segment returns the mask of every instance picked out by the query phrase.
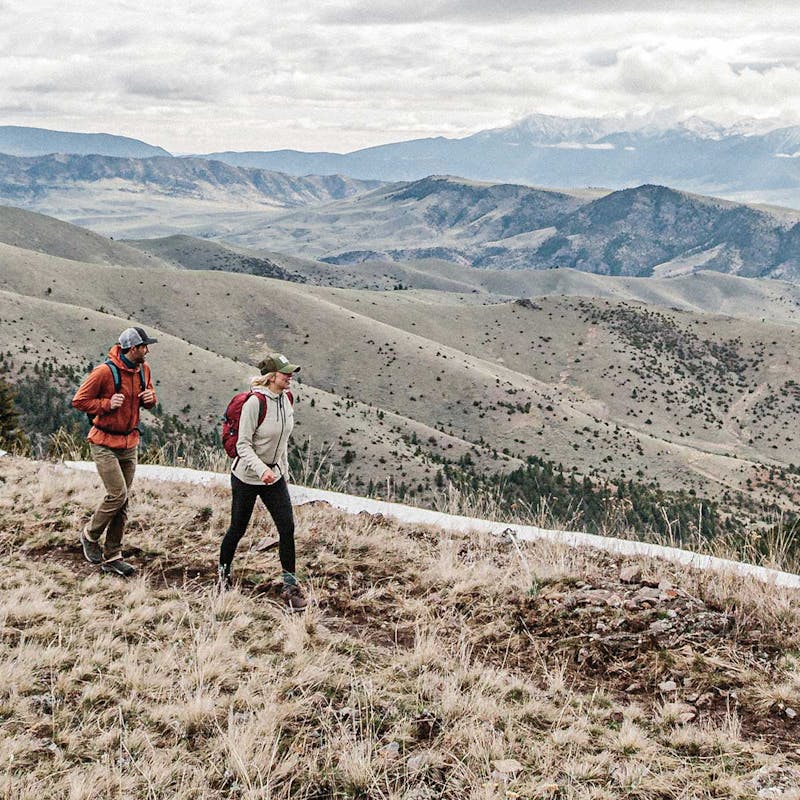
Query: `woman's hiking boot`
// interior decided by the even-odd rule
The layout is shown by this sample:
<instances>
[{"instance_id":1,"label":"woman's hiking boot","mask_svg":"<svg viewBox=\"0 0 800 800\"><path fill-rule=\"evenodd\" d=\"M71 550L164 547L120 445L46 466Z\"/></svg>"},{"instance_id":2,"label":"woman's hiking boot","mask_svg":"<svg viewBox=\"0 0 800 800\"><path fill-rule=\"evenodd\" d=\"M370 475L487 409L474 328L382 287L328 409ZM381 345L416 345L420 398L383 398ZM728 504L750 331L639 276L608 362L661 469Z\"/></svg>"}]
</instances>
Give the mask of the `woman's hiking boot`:
<instances>
[{"instance_id":1,"label":"woman's hiking boot","mask_svg":"<svg viewBox=\"0 0 800 800\"><path fill-rule=\"evenodd\" d=\"M232 586L232 581L230 571L222 564L218 564L218 573L217 590L219 594L221 594L230 590Z\"/></svg>"},{"instance_id":2,"label":"woman's hiking boot","mask_svg":"<svg viewBox=\"0 0 800 800\"><path fill-rule=\"evenodd\" d=\"M308 607L308 601L299 585L293 584L286 584L281 593L281 597L289 611L294 612L302 612Z\"/></svg>"}]
</instances>

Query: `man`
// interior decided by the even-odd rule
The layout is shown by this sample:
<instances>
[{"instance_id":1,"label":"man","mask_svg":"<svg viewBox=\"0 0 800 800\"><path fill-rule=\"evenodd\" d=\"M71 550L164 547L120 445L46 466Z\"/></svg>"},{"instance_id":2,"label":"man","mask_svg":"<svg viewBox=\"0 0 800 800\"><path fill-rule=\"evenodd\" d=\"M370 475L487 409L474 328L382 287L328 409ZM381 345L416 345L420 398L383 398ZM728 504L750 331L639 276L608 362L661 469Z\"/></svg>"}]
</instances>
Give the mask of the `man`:
<instances>
[{"instance_id":1,"label":"man","mask_svg":"<svg viewBox=\"0 0 800 800\"><path fill-rule=\"evenodd\" d=\"M137 452L140 435L138 429L140 405L148 409L156 405L157 399L152 385L150 367L145 362L150 345L158 341L139 327L131 327L122 332L116 345L112 347L105 362L95 367L79 388L72 401L72 406L91 415L93 424L88 435L92 456L107 494L80 535L83 552L89 563L100 564L102 571L125 577L130 576L136 569L122 559L122 538L127 517L128 497L137 462ZM105 539L101 547L100 540L105 532Z\"/></svg>"}]
</instances>

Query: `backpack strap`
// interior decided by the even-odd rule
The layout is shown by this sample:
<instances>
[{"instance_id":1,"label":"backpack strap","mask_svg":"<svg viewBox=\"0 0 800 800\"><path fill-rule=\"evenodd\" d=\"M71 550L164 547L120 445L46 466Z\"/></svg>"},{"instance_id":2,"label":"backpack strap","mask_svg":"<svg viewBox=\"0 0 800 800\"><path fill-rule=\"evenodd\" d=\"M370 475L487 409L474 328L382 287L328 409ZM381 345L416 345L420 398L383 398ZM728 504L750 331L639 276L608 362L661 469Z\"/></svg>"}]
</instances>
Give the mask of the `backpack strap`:
<instances>
[{"instance_id":1,"label":"backpack strap","mask_svg":"<svg viewBox=\"0 0 800 800\"><path fill-rule=\"evenodd\" d=\"M108 366L111 372L114 384L114 389L115 393L119 393L121 386L121 379L118 367L114 362L107 358L104 363Z\"/></svg>"},{"instance_id":2,"label":"backpack strap","mask_svg":"<svg viewBox=\"0 0 800 800\"><path fill-rule=\"evenodd\" d=\"M115 393L119 393L121 386L121 379L118 367L111 359L107 358L104 363L108 366L111 371L114 383ZM140 365L138 372L142 392L146 389L146 380L144 372L144 365Z\"/></svg>"},{"instance_id":3,"label":"backpack strap","mask_svg":"<svg viewBox=\"0 0 800 800\"><path fill-rule=\"evenodd\" d=\"M266 417L267 411L267 398L263 393L259 392L250 392L257 396L259 400L259 413L257 427L261 425Z\"/></svg>"},{"instance_id":4,"label":"backpack strap","mask_svg":"<svg viewBox=\"0 0 800 800\"><path fill-rule=\"evenodd\" d=\"M294 397L292 392L288 389L287 388L284 392L284 393L288 398L291 406L295 405L294 404Z\"/></svg>"}]
</instances>

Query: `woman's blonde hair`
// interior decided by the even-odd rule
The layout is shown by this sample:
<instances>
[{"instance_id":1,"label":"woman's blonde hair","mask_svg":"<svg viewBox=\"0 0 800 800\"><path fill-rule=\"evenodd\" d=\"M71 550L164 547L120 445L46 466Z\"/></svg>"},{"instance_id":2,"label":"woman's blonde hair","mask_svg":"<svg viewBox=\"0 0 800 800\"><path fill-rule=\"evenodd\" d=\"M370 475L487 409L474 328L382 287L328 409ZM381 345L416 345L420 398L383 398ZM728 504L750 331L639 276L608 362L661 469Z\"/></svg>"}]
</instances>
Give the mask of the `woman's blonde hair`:
<instances>
[{"instance_id":1,"label":"woman's blonde hair","mask_svg":"<svg viewBox=\"0 0 800 800\"><path fill-rule=\"evenodd\" d=\"M275 372L268 372L268 373L251 378L250 383L251 387L256 387L254 386L269 388L269 384L273 381L277 373Z\"/></svg>"}]
</instances>

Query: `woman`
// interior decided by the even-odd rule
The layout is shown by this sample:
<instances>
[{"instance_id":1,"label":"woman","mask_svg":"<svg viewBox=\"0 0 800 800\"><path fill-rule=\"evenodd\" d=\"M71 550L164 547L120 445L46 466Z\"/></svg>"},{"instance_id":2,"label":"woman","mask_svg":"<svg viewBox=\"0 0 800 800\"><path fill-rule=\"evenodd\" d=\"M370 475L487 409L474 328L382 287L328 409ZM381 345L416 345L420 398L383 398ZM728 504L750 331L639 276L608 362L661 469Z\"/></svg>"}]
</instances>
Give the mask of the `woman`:
<instances>
[{"instance_id":1,"label":"woman","mask_svg":"<svg viewBox=\"0 0 800 800\"><path fill-rule=\"evenodd\" d=\"M279 533L279 551L284 583L282 598L291 611L303 611L309 604L296 579L295 568L294 520L287 482L288 472L288 441L293 428L293 402L287 390L291 386L292 377L300 368L281 354L273 353L259 364L261 376L253 380L251 386L252 394L242 406L236 450L231 472L232 501L230 526L221 544L219 560L220 587L224 589L230 587L232 562L238 544L246 531L257 498L261 499L272 517Z\"/></svg>"}]
</instances>

